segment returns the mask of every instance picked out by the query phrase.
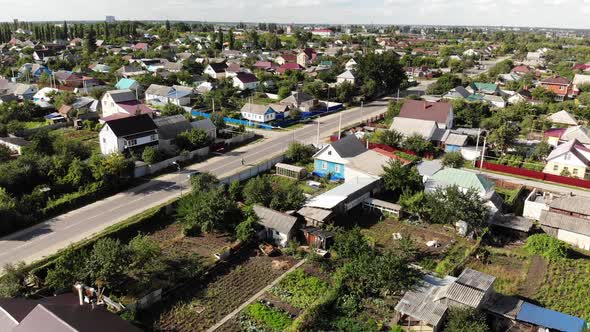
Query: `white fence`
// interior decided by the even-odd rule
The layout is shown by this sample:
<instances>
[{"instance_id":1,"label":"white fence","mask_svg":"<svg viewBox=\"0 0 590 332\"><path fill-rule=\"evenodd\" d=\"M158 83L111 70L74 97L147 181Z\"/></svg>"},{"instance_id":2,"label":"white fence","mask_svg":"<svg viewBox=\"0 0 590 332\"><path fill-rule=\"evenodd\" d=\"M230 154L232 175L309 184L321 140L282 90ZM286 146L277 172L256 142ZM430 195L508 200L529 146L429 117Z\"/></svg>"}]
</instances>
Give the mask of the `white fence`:
<instances>
[{"instance_id":1,"label":"white fence","mask_svg":"<svg viewBox=\"0 0 590 332\"><path fill-rule=\"evenodd\" d=\"M173 162L180 162L193 159L197 156L200 157L206 156L210 153L209 146L201 149L189 152L187 155L181 155L150 165L143 162L136 162L134 173L134 177L137 178L156 173L166 168L171 166Z\"/></svg>"},{"instance_id":2,"label":"white fence","mask_svg":"<svg viewBox=\"0 0 590 332\"><path fill-rule=\"evenodd\" d=\"M244 181L251 178L256 176L261 173L265 172L269 170L277 164L282 162L285 158L284 155L280 155L269 160L262 162L239 173L222 179L221 178L220 182L225 184L229 184L235 181Z\"/></svg>"},{"instance_id":3,"label":"white fence","mask_svg":"<svg viewBox=\"0 0 590 332\"><path fill-rule=\"evenodd\" d=\"M229 139L226 139L225 142L226 145L232 145L239 144L243 142L254 138L256 134L253 132L248 132L241 135L236 136Z\"/></svg>"}]
</instances>

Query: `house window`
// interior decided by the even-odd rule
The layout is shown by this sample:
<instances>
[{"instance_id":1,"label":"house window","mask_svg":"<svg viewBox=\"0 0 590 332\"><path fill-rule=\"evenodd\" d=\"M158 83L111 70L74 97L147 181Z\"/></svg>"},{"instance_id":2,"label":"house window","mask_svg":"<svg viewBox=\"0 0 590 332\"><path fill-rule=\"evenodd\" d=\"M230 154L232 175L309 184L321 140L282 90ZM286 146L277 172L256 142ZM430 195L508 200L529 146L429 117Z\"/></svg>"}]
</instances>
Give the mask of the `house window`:
<instances>
[{"instance_id":1,"label":"house window","mask_svg":"<svg viewBox=\"0 0 590 332\"><path fill-rule=\"evenodd\" d=\"M151 135L150 137L151 141L155 141L157 139L156 136L157 135Z\"/></svg>"},{"instance_id":2,"label":"house window","mask_svg":"<svg viewBox=\"0 0 590 332\"><path fill-rule=\"evenodd\" d=\"M328 165L327 162L322 162L322 168L323 170L327 170L328 169Z\"/></svg>"},{"instance_id":3,"label":"house window","mask_svg":"<svg viewBox=\"0 0 590 332\"><path fill-rule=\"evenodd\" d=\"M128 140L127 142L127 146L133 146L137 145L137 140L135 139L131 139L133 140Z\"/></svg>"},{"instance_id":4,"label":"house window","mask_svg":"<svg viewBox=\"0 0 590 332\"><path fill-rule=\"evenodd\" d=\"M564 157L564 158L566 161L571 160L571 153L566 153Z\"/></svg>"},{"instance_id":5,"label":"house window","mask_svg":"<svg viewBox=\"0 0 590 332\"><path fill-rule=\"evenodd\" d=\"M563 170L565 172L569 172L569 167L564 167Z\"/></svg>"},{"instance_id":6,"label":"house window","mask_svg":"<svg viewBox=\"0 0 590 332\"><path fill-rule=\"evenodd\" d=\"M331 156L332 155L332 151L328 151L328 155Z\"/></svg>"},{"instance_id":7,"label":"house window","mask_svg":"<svg viewBox=\"0 0 590 332\"><path fill-rule=\"evenodd\" d=\"M572 174L574 175L578 175L578 170L576 167L574 170L573 168Z\"/></svg>"},{"instance_id":8,"label":"house window","mask_svg":"<svg viewBox=\"0 0 590 332\"><path fill-rule=\"evenodd\" d=\"M102 142L103 140L103 143L106 143L106 138L103 138Z\"/></svg>"},{"instance_id":9,"label":"house window","mask_svg":"<svg viewBox=\"0 0 590 332\"><path fill-rule=\"evenodd\" d=\"M341 171L341 166L340 165L336 165L335 167L335 171L338 173L342 172Z\"/></svg>"},{"instance_id":10,"label":"house window","mask_svg":"<svg viewBox=\"0 0 590 332\"><path fill-rule=\"evenodd\" d=\"M554 165L553 168L554 171L558 171L559 168L558 165Z\"/></svg>"}]
</instances>

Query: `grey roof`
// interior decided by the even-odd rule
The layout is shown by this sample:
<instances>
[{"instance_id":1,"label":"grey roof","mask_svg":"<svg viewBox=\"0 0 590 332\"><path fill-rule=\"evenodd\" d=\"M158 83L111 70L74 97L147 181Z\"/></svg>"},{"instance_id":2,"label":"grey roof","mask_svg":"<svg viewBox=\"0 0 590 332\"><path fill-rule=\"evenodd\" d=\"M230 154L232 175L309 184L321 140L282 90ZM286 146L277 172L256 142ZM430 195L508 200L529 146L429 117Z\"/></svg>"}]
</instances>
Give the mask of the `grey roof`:
<instances>
[{"instance_id":1,"label":"grey roof","mask_svg":"<svg viewBox=\"0 0 590 332\"><path fill-rule=\"evenodd\" d=\"M490 222L492 225L528 233L531 229L533 225L533 221L527 218L521 216L509 215L500 215L494 217Z\"/></svg>"},{"instance_id":2,"label":"grey roof","mask_svg":"<svg viewBox=\"0 0 590 332\"><path fill-rule=\"evenodd\" d=\"M345 158L351 158L356 156L367 151L366 147L363 144L355 135L349 135L331 144L332 148L338 153L340 157Z\"/></svg>"},{"instance_id":3,"label":"grey roof","mask_svg":"<svg viewBox=\"0 0 590 332\"><path fill-rule=\"evenodd\" d=\"M525 302L515 297L505 295L498 293L493 293L490 297L484 304L484 309L496 314L512 319L516 319L518 312L520 312L521 306Z\"/></svg>"},{"instance_id":4,"label":"grey roof","mask_svg":"<svg viewBox=\"0 0 590 332\"><path fill-rule=\"evenodd\" d=\"M475 308L477 308L481 303L485 294L485 293L480 290L469 287L455 282L447 290L446 297L456 302Z\"/></svg>"},{"instance_id":5,"label":"grey roof","mask_svg":"<svg viewBox=\"0 0 590 332\"><path fill-rule=\"evenodd\" d=\"M263 115L268 111L270 107L266 105L255 104L251 103L247 103L242 107L241 112L248 113L252 114Z\"/></svg>"},{"instance_id":6,"label":"grey roof","mask_svg":"<svg viewBox=\"0 0 590 332\"><path fill-rule=\"evenodd\" d=\"M425 138L430 140L438 128L437 123L434 121L417 119L400 117L395 117L390 129L398 132L404 136L407 137L417 134Z\"/></svg>"},{"instance_id":7,"label":"grey roof","mask_svg":"<svg viewBox=\"0 0 590 332\"><path fill-rule=\"evenodd\" d=\"M455 92L459 94L461 97L466 98L470 96L471 94L470 92L466 90L463 86L458 86L454 89L455 91Z\"/></svg>"},{"instance_id":8,"label":"grey roof","mask_svg":"<svg viewBox=\"0 0 590 332\"><path fill-rule=\"evenodd\" d=\"M330 218L332 216L333 212L330 210L323 209L305 206L306 207L304 207L297 211L297 213L307 219L309 219L323 222Z\"/></svg>"},{"instance_id":9,"label":"grey roof","mask_svg":"<svg viewBox=\"0 0 590 332\"><path fill-rule=\"evenodd\" d=\"M380 180L369 178L359 178L355 181L351 182L347 182L329 191L318 196L314 197L307 202L305 206L325 209L332 209L348 199L347 198Z\"/></svg>"},{"instance_id":10,"label":"grey roof","mask_svg":"<svg viewBox=\"0 0 590 332\"><path fill-rule=\"evenodd\" d=\"M289 234L295 225L297 220L297 218L274 210L257 205L252 207L259 219L258 223L266 228L273 229L283 234Z\"/></svg>"},{"instance_id":11,"label":"grey roof","mask_svg":"<svg viewBox=\"0 0 590 332\"><path fill-rule=\"evenodd\" d=\"M296 172L300 172L306 170L306 169L307 168L283 163L279 163L274 166L277 168L279 168Z\"/></svg>"},{"instance_id":12,"label":"grey roof","mask_svg":"<svg viewBox=\"0 0 590 332\"><path fill-rule=\"evenodd\" d=\"M415 319L434 327L439 325L444 317L448 307L443 301L440 301L440 293L443 293L446 288L455 281L455 277L446 276L443 280L432 275L425 275L422 282L416 288L405 293L403 297L398 303L394 309L401 314L407 315Z\"/></svg>"},{"instance_id":13,"label":"grey roof","mask_svg":"<svg viewBox=\"0 0 590 332\"><path fill-rule=\"evenodd\" d=\"M541 211L540 224L542 225L573 232L584 235L590 236L590 220L578 218L571 216L553 212L549 211Z\"/></svg>"},{"instance_id":14,"label":"grey roof","mask_svg":"<svg viewBox=\"0 0 590 332\"><path fill-rule=\"evenodd\" d=\"M429 177L432 176L443 168L442 162L439 160L425 160L416 166L420 175Z\"/></svg>"},{"instance_id":15,"label":"grey roof","mask_svg":"<svg viewBox=\"0 0 590 332\"><path fill-rule=\"evenodd\" d=\"M384 172L383 167L389 162L390 158L384 155L374 151L368 150L351 158L347 158L348 162L347 166L354 169L370 175L380 177Z\"/></svg>"},{"instance_id":16,"label":"grey roof","mask_svg":"<svg viewBox=\"0 0 590 332\"><path fill-rule=\"evenodd\" d=\"M160 139L175 139L180 133L191 130L193 128L188 120L184 116L179 114L171 116L154 119L154 122L158 128L158 132Z\"/></svg>"},{"instance_id":17,"label":"grey roof","mask_svg":"<svg viewBox=\"0 0 590 332\"><path fill-rule=\"evenodd\" d=\"M304 103L313 101L314 99L313 97L301 92L298 92L294 93L290 96L280 101L280 104L290 105L294 105L297 107L302 104Z\"/></svg>"},{"instance_id":18,"label":"grey roof","mask_svg":"<svg viewBox=\"0 0 590 332\"><path fill-rule=\"evenodd\" d=\"M171 87L154 84L151 84L145 92L147 94L159 96L168 96L168 95L173 88Z\"/></svg>"},{"instance_id":19,"label":"grey roof","mask_svg":"<svg viewBox=\"0 0 590 332\"><path fill-rule=\"evenodd\" d=\"M433 141L442 142L449 136L450 130L448 130L440 128L436 128L433 133L429 140Z\"/></svg>"},{"instance_id":20,"label":"grey roof","mask_svg":"<svg viewBox=\"0 0 590 332\"><path fill-rule=\"evenodd\" d=\"M553 199L550 205L551 208L556 209L572 212L579 214L586 215L590 215L590 201L588 198L579 196L566 196Z\"/></svg>"},{"instance_id":21,"label":"grey roof","mask_svg":"<svg viewBox=\"0 0 590 332\"><path fill-rule=\"evenodd\" d=\"M136 100L136 94L134 91L127 89L123 90L113 90L106 92L113 98L114 102L118 103L123 102Z\"/></svg>"},{"instance_id":22,"label":"grey roof","mask_svg":"<svg viewBox=\"0 0 590 332\"><path fill-rule=\"evenodd\" d=\"M466 268L457 279L456 282L463 285L485 292L489 290L492 286L496 278L495 277L472 269Z\"/></svg>"},{"instance_id":23,"label":"grey roof","mask_svg":"<svg viewBox=\"0 0 590 332\"><path fill-rule=\"evenodd\" d=\"M30 144L30 142L22 138L18 137L0 137L0 141L19 146L26 146Z\"/></svg>"},{"instance_id":24,"label":"grey roof","mask_svg":"<svg viewBox=\"0 0 590 332\"><path fill-rule=\"evenodd\" d=\"M216 130L216 128L212 121L209 118L201 120L192 122L190 124L193 128L197 129L201 129L207 132L214 131Z\"/></svg>"},{"instance_id":25,"label":"grey roof","mask_svg":"<svg viewBox=\"0 0 590 332\"><path fill-rule=\"evenodd\" d=\"M446 145L461 146L465 146L465 145L467 141L468 137L467 135L463 135L451 133L452 134L449 134L445 142Z\"/></svg>"}]
</instances>

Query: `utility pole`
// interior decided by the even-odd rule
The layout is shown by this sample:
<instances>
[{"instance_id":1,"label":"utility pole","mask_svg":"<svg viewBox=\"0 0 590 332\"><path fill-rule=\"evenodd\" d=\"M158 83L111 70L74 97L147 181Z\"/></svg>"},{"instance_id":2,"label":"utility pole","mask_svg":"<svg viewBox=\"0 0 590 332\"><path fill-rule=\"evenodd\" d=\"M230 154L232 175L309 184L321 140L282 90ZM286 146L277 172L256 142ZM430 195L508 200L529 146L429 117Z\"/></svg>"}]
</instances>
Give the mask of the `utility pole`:
<instances>
[{"instance_id":1,"label":"utility pole","mask_svg":"<svg viewBox=\"0 0 590 332\"><path fill-rule=\"evenodd\" d=\"M479 128L478 131L477 139L476 144L476 155L478 154L479 148L480 136L481 132L481 128ZM475 167L475 165L477 158L475 159L474 160L473 166Z\"/></svg>"},{"instance_id":2,"label":"utility pole","mask_svg":"<svg viewBox=\"0 0 590 332\"><path fill-rule=\"evenodd\" d=\"M338 138L340 141L342 129L342 111L340 112L339 121Z\"/></svg>"},{"instance_id":3,"label":"utility pole","mask_svg":"<svg viewBox=\"0 0 590 332\"><path fill-rule=\"evenodd\" d=\"M480 170L484 169L483 168L484 159L486 147L487 139L487 135L485 138L484 136L484 141L483 143L481 159L480 164Z\"/></svg>"},{"instance_id":4,"label":"utility pole","mask_svg":"<svg viewBox=\"0 0 590 332\"><path fill-rule=\"evenodd\" d=\"M320 148L319 147L320 143L320 125L319 116L317 119L317 130L316 147Z\"/></svg>"},{"instance_id":5,"label":"utility pole","mask_svg":"<svg viewBox=\"0 0 590 332\"><path fill-rule=\"evenodd\" d=\"M360 116L360 125L362 125L363 121L363 115L364 101L361 101Z\"/></svg>"}]
</instances>

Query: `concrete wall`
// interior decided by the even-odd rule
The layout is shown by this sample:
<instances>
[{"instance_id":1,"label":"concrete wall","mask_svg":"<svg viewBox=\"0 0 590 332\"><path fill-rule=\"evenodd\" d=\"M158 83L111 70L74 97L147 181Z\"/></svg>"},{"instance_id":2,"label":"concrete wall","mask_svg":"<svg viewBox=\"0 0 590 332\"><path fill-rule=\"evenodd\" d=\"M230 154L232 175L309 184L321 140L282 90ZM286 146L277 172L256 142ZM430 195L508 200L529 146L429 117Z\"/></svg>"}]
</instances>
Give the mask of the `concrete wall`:
<instances>
[{"instance_id":1,"label":"concrete wall","mask_svg":"<svg viewBox=\"0 0 590 332\"><path fill-rule=\"evenodd\" d=\"M557 230L557 237L558 239L571 244L578 247L586 250L590 250L590 236L580 234L568 231L561 229Z\"/></svg>"},{"instance_id":2,"label":"concrete wall","mask_svg":"<svg viewBox=\"0 0 590 332\"><path fill-rule=\"evenodd\" d=\"M534 189L528 197L526 198L523 211L523 216L530 219L536 220L540 220L542 211L548 211L549 209L548 205L544 203L535 202L533 201L537 195L537 189Z\"/></svg>"},{"instance_id":3,"label":"concrete wall","mask_svg":"<svg viewBox=\"0 0 590 332\"><path fill-rule=\"evenodd\" d=\"M235 181L244 181L256 176L261 173L265 172L269 170L277 164L284 160L284 155L280 155L264 162L262 162L239 173L238 174L227 177L220 180L221 183L229 184Z\"/></svg>"}]
</instances>

